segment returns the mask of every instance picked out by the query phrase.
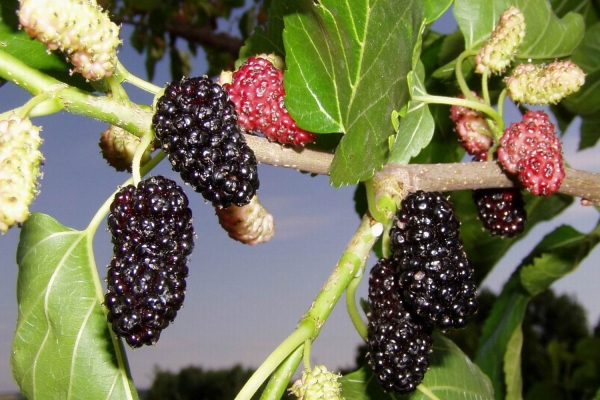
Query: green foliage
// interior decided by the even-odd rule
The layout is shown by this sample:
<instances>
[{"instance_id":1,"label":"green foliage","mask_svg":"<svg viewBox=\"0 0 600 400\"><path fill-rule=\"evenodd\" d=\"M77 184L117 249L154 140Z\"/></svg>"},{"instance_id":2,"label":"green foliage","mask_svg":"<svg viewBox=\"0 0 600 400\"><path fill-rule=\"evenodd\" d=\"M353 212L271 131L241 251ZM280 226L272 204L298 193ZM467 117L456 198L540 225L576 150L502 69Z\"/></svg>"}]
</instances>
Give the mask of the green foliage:
<instances>
[{"instance_id":1,"label":"green foliage","mask_svg":"<svg viewBox=\"0 0 600 400\"><path fill-rule=\"evenodd\" d=\"M488 319L485 324L479 350L475 360L485 373L492 381L496 395L501 399L506 392L505 383L510 388L516 384L512 376L506 376L505 371L507 353L511 353L509 359L514 370L516 353L521 352L519 348L521 341L515 338L515 332L520 329L526 311L527 305L533 295L545 290L556 280L575 269L578 265L582 257L590 253L590 244L600 242L600 224L596 229L588 234L583 234L569 227L559 227L545 237L525 260L517 271L505 286ZM562 259L563 263L555 263L556 259Z\"/></svg>"},{"instance_id":2,"label":"green foliage","mask_svg":"<svg viewBox=\"0 0 600 400\"><path fill-rule=\"evenodd\" d=\"M125 364L122 345L109 330L102 305L103 297L94 261L90 235L87 231L76 231L65 227L49 216L35 213L23 224L17 255L19 270L17 286L17 299L19 310L15 337L13 342L11 363L14 376L26 398L84 398L136 399L137 395Z\"/></svg>"},{"instance_id":3,"label":"green foliage","mask_svg":"<svg viewBox=\"0 0 600 400\"><path fill-rule=\"evenodd\" d=\"M408 101L408 87L406 77L414 65L413 52L400 49L415 49L423 17L423 9L420 1L406 1L400 8L396 2L357 2L339 7L339 3L330 1L314 2L310 0L286 3L284 39L288 69L285 76L286 106L301 128L320 133L341 132L346 133L338 146L330 171L332 184L336 186L356 183L370 178L374 172L382 167L389 151L388 139L394 132L390 116L392 111L402 108ZM382 57L385 53L394 57ZM384 25L386 34L381 34Z\"/></svg>"},{"instance_id":4,"label":"green foliage","mask_svg":"<svg viewBox=\"0 0 600 400\"><path fill-rule=\"evenodd\" d=\"M517 57L524 60L531 59L549 60L559 57L566 57L573 53L583 38L585 26L582 16L575 13L568 13L561 19L557 18L547 0L490 1L482 0L456 0L454 7L454 14L459 26L465 37L466 48L476 50L481 47L498 21L500 15L510 6L516 6L524 13L526 24L526 36L518 52Z\"/></svg>"}]
</instances>

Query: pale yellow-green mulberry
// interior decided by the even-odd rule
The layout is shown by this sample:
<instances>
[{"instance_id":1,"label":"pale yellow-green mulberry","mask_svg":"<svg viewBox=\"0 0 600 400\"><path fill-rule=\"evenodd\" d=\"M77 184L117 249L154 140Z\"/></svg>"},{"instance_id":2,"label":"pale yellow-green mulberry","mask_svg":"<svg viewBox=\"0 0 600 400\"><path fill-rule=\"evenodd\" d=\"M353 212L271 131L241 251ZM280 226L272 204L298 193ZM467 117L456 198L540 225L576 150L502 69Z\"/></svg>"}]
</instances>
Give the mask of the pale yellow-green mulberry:
<instances>
[{"instance_id":1,"label":"pale yellow-green mulberry","mask_svg":"<svg viewBox=\"0 0 600 400\"><path fill-rule=\"evenodd\" d=\"M11 227L24 222L29 217L29 206L38 192L38 184L37 180L40 175L39 169L43 158L39 148L41 143L40 128L33 125L29 118L21 118L15 114L11 114L7 118L0 121L0 231L5 234Z\"/></svg>"}]
</instances>

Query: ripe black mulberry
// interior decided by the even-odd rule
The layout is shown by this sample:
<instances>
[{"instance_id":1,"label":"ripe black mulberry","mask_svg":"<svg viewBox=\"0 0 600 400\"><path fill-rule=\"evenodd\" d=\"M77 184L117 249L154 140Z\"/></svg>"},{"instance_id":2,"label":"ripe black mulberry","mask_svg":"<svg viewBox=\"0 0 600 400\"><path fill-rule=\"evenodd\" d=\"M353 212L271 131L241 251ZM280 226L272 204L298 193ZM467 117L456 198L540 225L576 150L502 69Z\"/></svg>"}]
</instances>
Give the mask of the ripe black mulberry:
<instances>
[{"instance_id":1,"label":"ripe black mulberry","mask_svg":"<svg viewBox=\"0 0 600 400\"><path fill-rule=\"evenodd\" d=\"M188 206L188 199L182 189L173 181L161 176L155 176L140 182L137 187L130 185L121 188L114 198L108 217L108 228L112 235L113 257L108 268L107 279L107 291L104 304L109 309L108 318L114 332L121 337L133 348L156 344L162 331L173 321L184 300L188 272L187 259L194 247L194 230L192 224L192 213Z\"/></svg>"},{"instance_id":2,"label":"ripe black mulberry","mask_svg":"<svg viewBox=\"0 0 600 400\"><path fill-rule=\"evenodd\" d=\"M174 170L180 173L182 179L216 207L242 206L249 203L259 187L256 157L243 136L243 128L239 125L235 105L231 102L227 93L220 85L203 76L194 78L183 78L166 86L163 96L158 99L153 120L153 125L156 135L169 159Z\"/></svg>"}]
</instances>

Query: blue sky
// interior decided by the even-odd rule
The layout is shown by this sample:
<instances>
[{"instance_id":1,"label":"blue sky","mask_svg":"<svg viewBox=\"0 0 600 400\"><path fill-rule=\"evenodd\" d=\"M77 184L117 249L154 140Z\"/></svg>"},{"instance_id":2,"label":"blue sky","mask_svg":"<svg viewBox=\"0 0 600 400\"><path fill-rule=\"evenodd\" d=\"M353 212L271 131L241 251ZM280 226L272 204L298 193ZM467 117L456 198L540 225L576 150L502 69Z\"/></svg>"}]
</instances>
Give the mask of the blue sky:
<instances>
[{"instance_id":1,"label":"blue sky","mask_svg":"<svg viewBox=\"0 0 600 400\"><path fill-rule=\"evenodd\" d=\"M292 170L261 165L259 171L261 182L259 198L275 218L276 236L268 243L252 247L233 242L219 226L213 208L188 187L184 187L190 198L198 238L191 258L185 306L172 326L164 331L157 345L127 352L136 384L143 388L151 384L154 366L175 371L187 365L199 365L209 368L229 367L236 363L257 367L280 342L292 331L323 285L359 224L352 199L354 187L336 188L330 187L326 176L313 177ZM127 174L115 172L100 156L97 141L106 124L65 113L34 119L35 123L43 126L45 166L40 194L30 209L52 215L67 226L82 230L111 192L127 178ZM0 392L18 390L12 379L9 365L10 349L16 318L15 287L17 268L14 258L19 230L13 229L0 238L3 278L0 284ZM333 312L313 346L312 361L336 368L352 365L360 339L351 324L342 301ZM542 224L508 254L484 283L497 292L519 262L545 233L553 229L557 222L574 224L577 229L590 231L598 219L598 213L593 208L581 206L577 203L552 224ZM574 294L587 307L593 325L600 315L596 294L597 271L594 261L600 254L597 248L577 271L553 286L560 293ZM568 132L564 139L565 155L573 167L600 172L600 167L591 150L573 156L577 144L575 132ZM28 93L8 83L1 89L0 112L19 106L29 99ZM102 277L111 255L110 235L101 228L96 235L95 246L96 261ZM128 32L121 34L126 43L120 53L121 62L133 73L145 78L144 61L127 43ZM164 62L158 65L154 82L161 86L170 79L168 67ZM166 161L152 172L179 180ZM129 86L133 100L149 103L152 98ZM204 66L201 56L195 61L192 75L203 74ZM358 296L366 297L366 280L358 289Z\"/></svg>"}]
</instances>

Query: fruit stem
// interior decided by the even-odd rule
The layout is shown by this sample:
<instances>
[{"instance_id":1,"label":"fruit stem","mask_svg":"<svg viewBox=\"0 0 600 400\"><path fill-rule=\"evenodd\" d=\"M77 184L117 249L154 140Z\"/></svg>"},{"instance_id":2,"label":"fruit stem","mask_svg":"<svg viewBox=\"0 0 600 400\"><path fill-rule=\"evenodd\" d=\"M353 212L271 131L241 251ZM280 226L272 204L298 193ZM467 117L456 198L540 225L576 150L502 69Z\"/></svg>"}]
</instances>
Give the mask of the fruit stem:
<instances>
[{"instance_id":1,"label":"fruit stem","mask_svg":"<svg viewBox=\"0 0 600 400\"><path fill-rule=\"evenodd\" d=\"M106 78L105 79L109 86L110 91L110 95L115 101L120 102L129 102L129 97L127 93L121 84L117 81L116 77L113 75Z\"/></svg>"},{"instance_id":2,"label":"fruit stem","mask_svg":"<svg viewBox=\"0 0 600 400\"><path fill-rule=\"evenodd\" d=\"M153 84L138 77L130 72L119 62L118 62L117 66L117 70L118 74L122 77L124 81L129 83L139 88L155 95L163 89Z\"/></svg>"},{"instance_id":3,"label":"fruit stem","mask_svg":"<svg viewBox=\"0 0 600 400\"><path fill-rule=\"evenodd\" d=\"M489 70L487 67L482 75L482 92L483 98L486 104L490 105L491 104L488 85Z\"/></svg>"},{"instance_id":4,"label":"fruit stem","mask_svg":"<svg viewBox=\"0 0 600 400\"><path fill-rule=\"evenodd\" d=\"M419 95L413 96L413 100L429 103L453 105L461 106L481 111L492 118L498 127L498 129L502 131L504 126L504 123L501 116L494 108L489 105L482 103L476 99L472 101L471 100L452 97L429 95Z\"/></svg>"},{"instance_id":5,"label":"fruit stem","mask_svg":"<svg viewBox=\"0 0 600 400\"><path fill-rule=\"evenodd\" d=\"M382 225L372 218L367 212L363 217L359 226L327 281L294 332L279 345L255 372L238 394L235 400L249 400L264 381L281 362L299 346L307 340L314 340L318 335L321 329L337 302L352 280L359 272L367 259L374 244L382 230Z\"/></svg>"},{"instance_id":6,"label":"fruit stem","mask_svg":"<svg viewBox=\"0 0 600 400\"><path fill-rule=\"evenodd\" d=\"M304 343L303 357L304 369L309 371L312 369L310 364L310 360L311 346L312 342L311 339L307 339Z\"/></svg>"},{"instance_id":7,"label":"fruit stem","mask_svg":"<svg viewBox=\"0 0 600 400\"><path fill-rule=\"evenodd\" d=\"M136 187L141 180L140 167L141 159L145 152L148 147L153 142L154 138L154 134L152 130L149 130L142 138L136 149L132 162L132 173L133 183Z\"/></svg>"},{"instance_id":8,"label":"fruit stem","mask_svg":"<svg viewBox=\"0 0 600 400\"><path fill-rule=\"evenodd\" d=\"M456 61L455 68L455 73L458 84L462 92L466 99L473 101L478 101L478 99L474 96L466 83L466 81L462 72L462 65L464 60L468 57L473 56L477 54L477 52L473 50L464 50L459 56Z\"/></svg>"},{"instance_id":9,"label":"fruit stem","mask_svg":"<svg viewBox=\"0 0 600 400\"><path fill-rule=\"evenodd\" d=\"M366 341L367 335L367 327L362 318L362 316L356 303L356 290L364 275L364 268L361 268L361 273L359 277L354 277L348 286L346 290L346 306L351 320L355 328L362 339Z\"/></svg>"},{"instance_id":10,"label":"fruit stem","mask_svg":"<svg viewBox=\"0 0 600 400\"><path fill-rule=\"evenodd\" d=\"M301 345L291 354L284 360L273 374L261 396L260 400L280 400L287 388L289 383L299 364L303 354L303 345Z\"/></svg>"},{"instance_id":11,"label":"fruit stem","mask_svg":"<svg viewBox=\"0 0 600 400\"><path fill-rule=\"evenodd\" d=\"M260 386L269 376L290 354L303 345L305 341L313 336L317 330L317 326L309 320L304 320L290 336L289 336L274 350L254 373L234 399L237 400L250 400Z\"/></svg>"}]
</instances>

